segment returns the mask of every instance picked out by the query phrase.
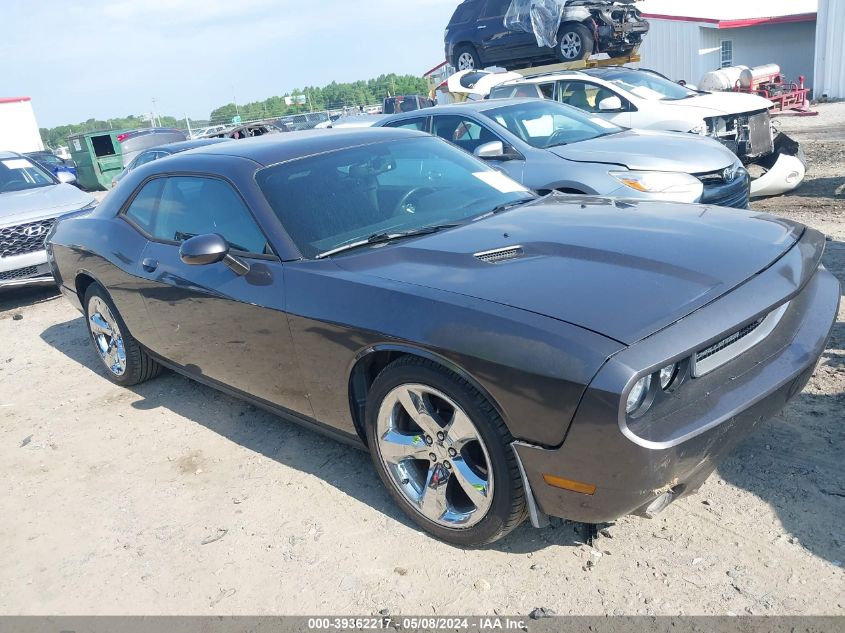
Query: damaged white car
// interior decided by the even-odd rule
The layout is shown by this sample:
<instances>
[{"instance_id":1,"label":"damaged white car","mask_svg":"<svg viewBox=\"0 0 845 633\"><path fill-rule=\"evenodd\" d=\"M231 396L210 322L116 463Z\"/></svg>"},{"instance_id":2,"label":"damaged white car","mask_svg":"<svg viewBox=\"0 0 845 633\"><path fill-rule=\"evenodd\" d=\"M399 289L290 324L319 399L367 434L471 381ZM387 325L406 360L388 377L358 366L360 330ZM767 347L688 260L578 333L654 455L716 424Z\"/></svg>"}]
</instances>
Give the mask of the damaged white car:
<instances>
[{"instance_id":1,"label":"damaged white car","mask_svg":"<svg viewBox=\"0 0 845 633\"><path fill-rule=\"evenodd\" d=\"M769 110L773 104L769 100L752 94L729 92L708 93L677 84L652 71L613 66L549 74L516 80L503 74L501 82L490 90L488 98L508 98L516 96L530 96L553 99L589 112L622 127L641 129L687 132L714 138L729 148L747 165L756 165L759 175L751 182L751 197L778 195L796 189L804 179L807 167L806 158L797 143L783 134L776 134L771 121Z\"/></svg>"}]
</instances>

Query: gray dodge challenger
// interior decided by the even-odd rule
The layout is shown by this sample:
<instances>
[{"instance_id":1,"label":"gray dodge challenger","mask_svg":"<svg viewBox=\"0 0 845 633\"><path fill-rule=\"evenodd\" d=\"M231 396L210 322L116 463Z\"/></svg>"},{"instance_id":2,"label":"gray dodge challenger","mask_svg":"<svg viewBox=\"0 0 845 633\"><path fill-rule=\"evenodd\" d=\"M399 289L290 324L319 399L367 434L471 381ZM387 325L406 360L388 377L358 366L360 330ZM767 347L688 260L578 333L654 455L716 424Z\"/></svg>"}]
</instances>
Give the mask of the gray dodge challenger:
<instances>
[{"instance_id":1,"label":"gray dodge challenger","mask_svg":"<svg viewBox=\"0 0 845 633\"><path fill-rule=\"evenodd\" d=\"M52 270L63 293L84 315L94 350L113 381L127 387L155 377L163 366L369 450L376 471L395 501L414 522L436 537L464 547L493 542L528 518L538 527L554 516L595 524L629 514L652 516L698 488L723 458L762 421L777 413L806 384L824 348L838 310L840 284L820 263L825 236L801 225L767 215L717 207L552 194L541 197L443 140L400 128L294 133L206 147L150 163L132 171L94 211L56 223L46 241Z\"/></svg>"}]
</instances>

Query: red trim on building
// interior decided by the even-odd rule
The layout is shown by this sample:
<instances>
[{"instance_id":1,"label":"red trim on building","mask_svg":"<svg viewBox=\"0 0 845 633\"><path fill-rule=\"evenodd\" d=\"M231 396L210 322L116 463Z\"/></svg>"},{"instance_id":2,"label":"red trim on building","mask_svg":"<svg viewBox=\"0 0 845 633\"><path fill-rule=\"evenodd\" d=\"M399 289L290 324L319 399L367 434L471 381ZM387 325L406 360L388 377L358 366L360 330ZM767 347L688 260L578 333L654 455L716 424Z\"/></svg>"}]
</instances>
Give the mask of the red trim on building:
<instances>
[{"instance_id":1,"label":"red trim on building","mask_svg":"<svg viewBox=\"0 0 845 633\"><path fill-rule=\"evenodd\" d=\"M682 16L658 14L652 14L642 13L643 17L649 19L659 19L675 21L696 22L701 22L719 25L719 19L704 18L700 18L688 16Z\"/></svg>"},{"instance_id":2,"label":"red trim on building","mask_svg":"<svg viewBox=\"0 0 845 633\"><path fill-rule=\"evenodd\" d=\"M817 13L810 13L781 16L752 18L733 20L721 20L709 18L701 18L689 16L682 16L658 14L644 14L642 16L648 19L659 19L673 21L694 22L712 24L721 29L739 28L767 24L807 22L815 21L817 18Z\"/></svg>"},{"instance_id":3,"label":"red trim on building","mask_svg":"<svg viewBox=\"0 0 845 633\"><path fill-rule=\"evenodd\" d=\"M22 96L24 97L14 97L0 98L0 103L5 103L26 102L31 101L31 97Z\"/></svg>"},{"instance_id":4,"label":"red trim on building","mask_svg":"<svg viewBox=\"0 0 845 633\"><path fill-rule=\"evenodd\" d=\"M765 18L752 18L750 19L719 21L719 29L736 28L766 24L809 22L816 21L817 17L817 13L802 14Z\"/></svg>"}]
</instances>

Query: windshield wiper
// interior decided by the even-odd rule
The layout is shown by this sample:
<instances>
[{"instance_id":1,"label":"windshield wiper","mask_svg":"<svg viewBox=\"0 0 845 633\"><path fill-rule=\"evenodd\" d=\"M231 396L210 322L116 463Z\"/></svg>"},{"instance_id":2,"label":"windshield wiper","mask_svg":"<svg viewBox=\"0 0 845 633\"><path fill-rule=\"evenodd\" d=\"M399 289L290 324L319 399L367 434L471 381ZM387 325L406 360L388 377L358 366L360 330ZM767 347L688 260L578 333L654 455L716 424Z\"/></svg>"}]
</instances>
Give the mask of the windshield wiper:
<instances>
[{"instance_id":1,"label":"windshield wiper","mask_svg":"<svg viewBox=\"0 0 845 633\"><path fill-rule=\"evenodd\" d=\"M501 204L494 207L488 211L483 214L482 213L482 217L486 217L490 215L494 215L502 212L514 207L522 205L536 200L539 198L532 197L524 199Z\"/></svg>"},{"instance_id":2,"label":"windshield wiper","mask_svg":"<svg viewBox=\"0 0 845 633\"><path fill-rule=\"evenodd\" d=\"M411 230L394 233L381 232L372 234L368 238L342 245L328 251L318 254L314 259L320 259L349 250L372 245L386 243L400 239L432 234L439 231L460 226L460 223L447 223L445 224L433 225Z\"/></svg>"}]
</instances>

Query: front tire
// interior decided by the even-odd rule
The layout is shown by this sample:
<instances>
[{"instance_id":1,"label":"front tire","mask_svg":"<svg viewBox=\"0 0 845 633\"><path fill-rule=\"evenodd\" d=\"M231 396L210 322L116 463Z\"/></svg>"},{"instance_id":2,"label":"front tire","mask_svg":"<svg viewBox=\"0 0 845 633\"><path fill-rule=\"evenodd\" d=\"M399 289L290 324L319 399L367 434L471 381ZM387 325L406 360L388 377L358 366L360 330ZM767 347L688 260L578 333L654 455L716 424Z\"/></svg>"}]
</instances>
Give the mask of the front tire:
<instances>
[{"instance_id":1,"label":"front tire","mask_svg":"<svg viewBox=\"0 0 845 633\"><path fill-rule=\"evenodd\" d=\"M414 357L406 357L393 362L379 374L370 389L366 411L366 430L371 457L380 478L400 508L420 527L437 538L458 546L482 546L505 536L524 520L526 512L525 494L515 454L510 445L513 439L498 413L476 389L457 375L430 361Z\"/></svg>"},{"instance_id":2,"label":"front tire","mask_svg":"<svg viewBox=\"0 0 845 633\"><path fill-rule=\"evenodd\" d=\"M453 65L457 71L470 70L480 70L482 67L482 62L475 48L469 45L462 45L457 47L454 52L452 61Z\"/></svg>"},{"instance_id":3,"label":"front tire","mask_svg":"<svg viewBox=\"0 0 845 633\"><path fill-rule=\"evenodd\" d=\"M105 289L97 283L93 283L87 288L83 301L85 318L93 348L105 366L109 379L122 386L132 386L156 377L161 372L161 366L151 358L132 336L114 304Z\"/></svg>"},{"instance_id":4,"label":"front tire","mask_svg":"<svg viewBox=\"0 0 845 633\"><path fill-rule=\"evenodd\" d=\"M561 62L570 62L584 60L588 59L592 55L594 47L594 38L589 28L581 23L569 23L563 25L560 30L558 36L558 43L555 48L556 55Z\"/></svg>"}]
</instances>

